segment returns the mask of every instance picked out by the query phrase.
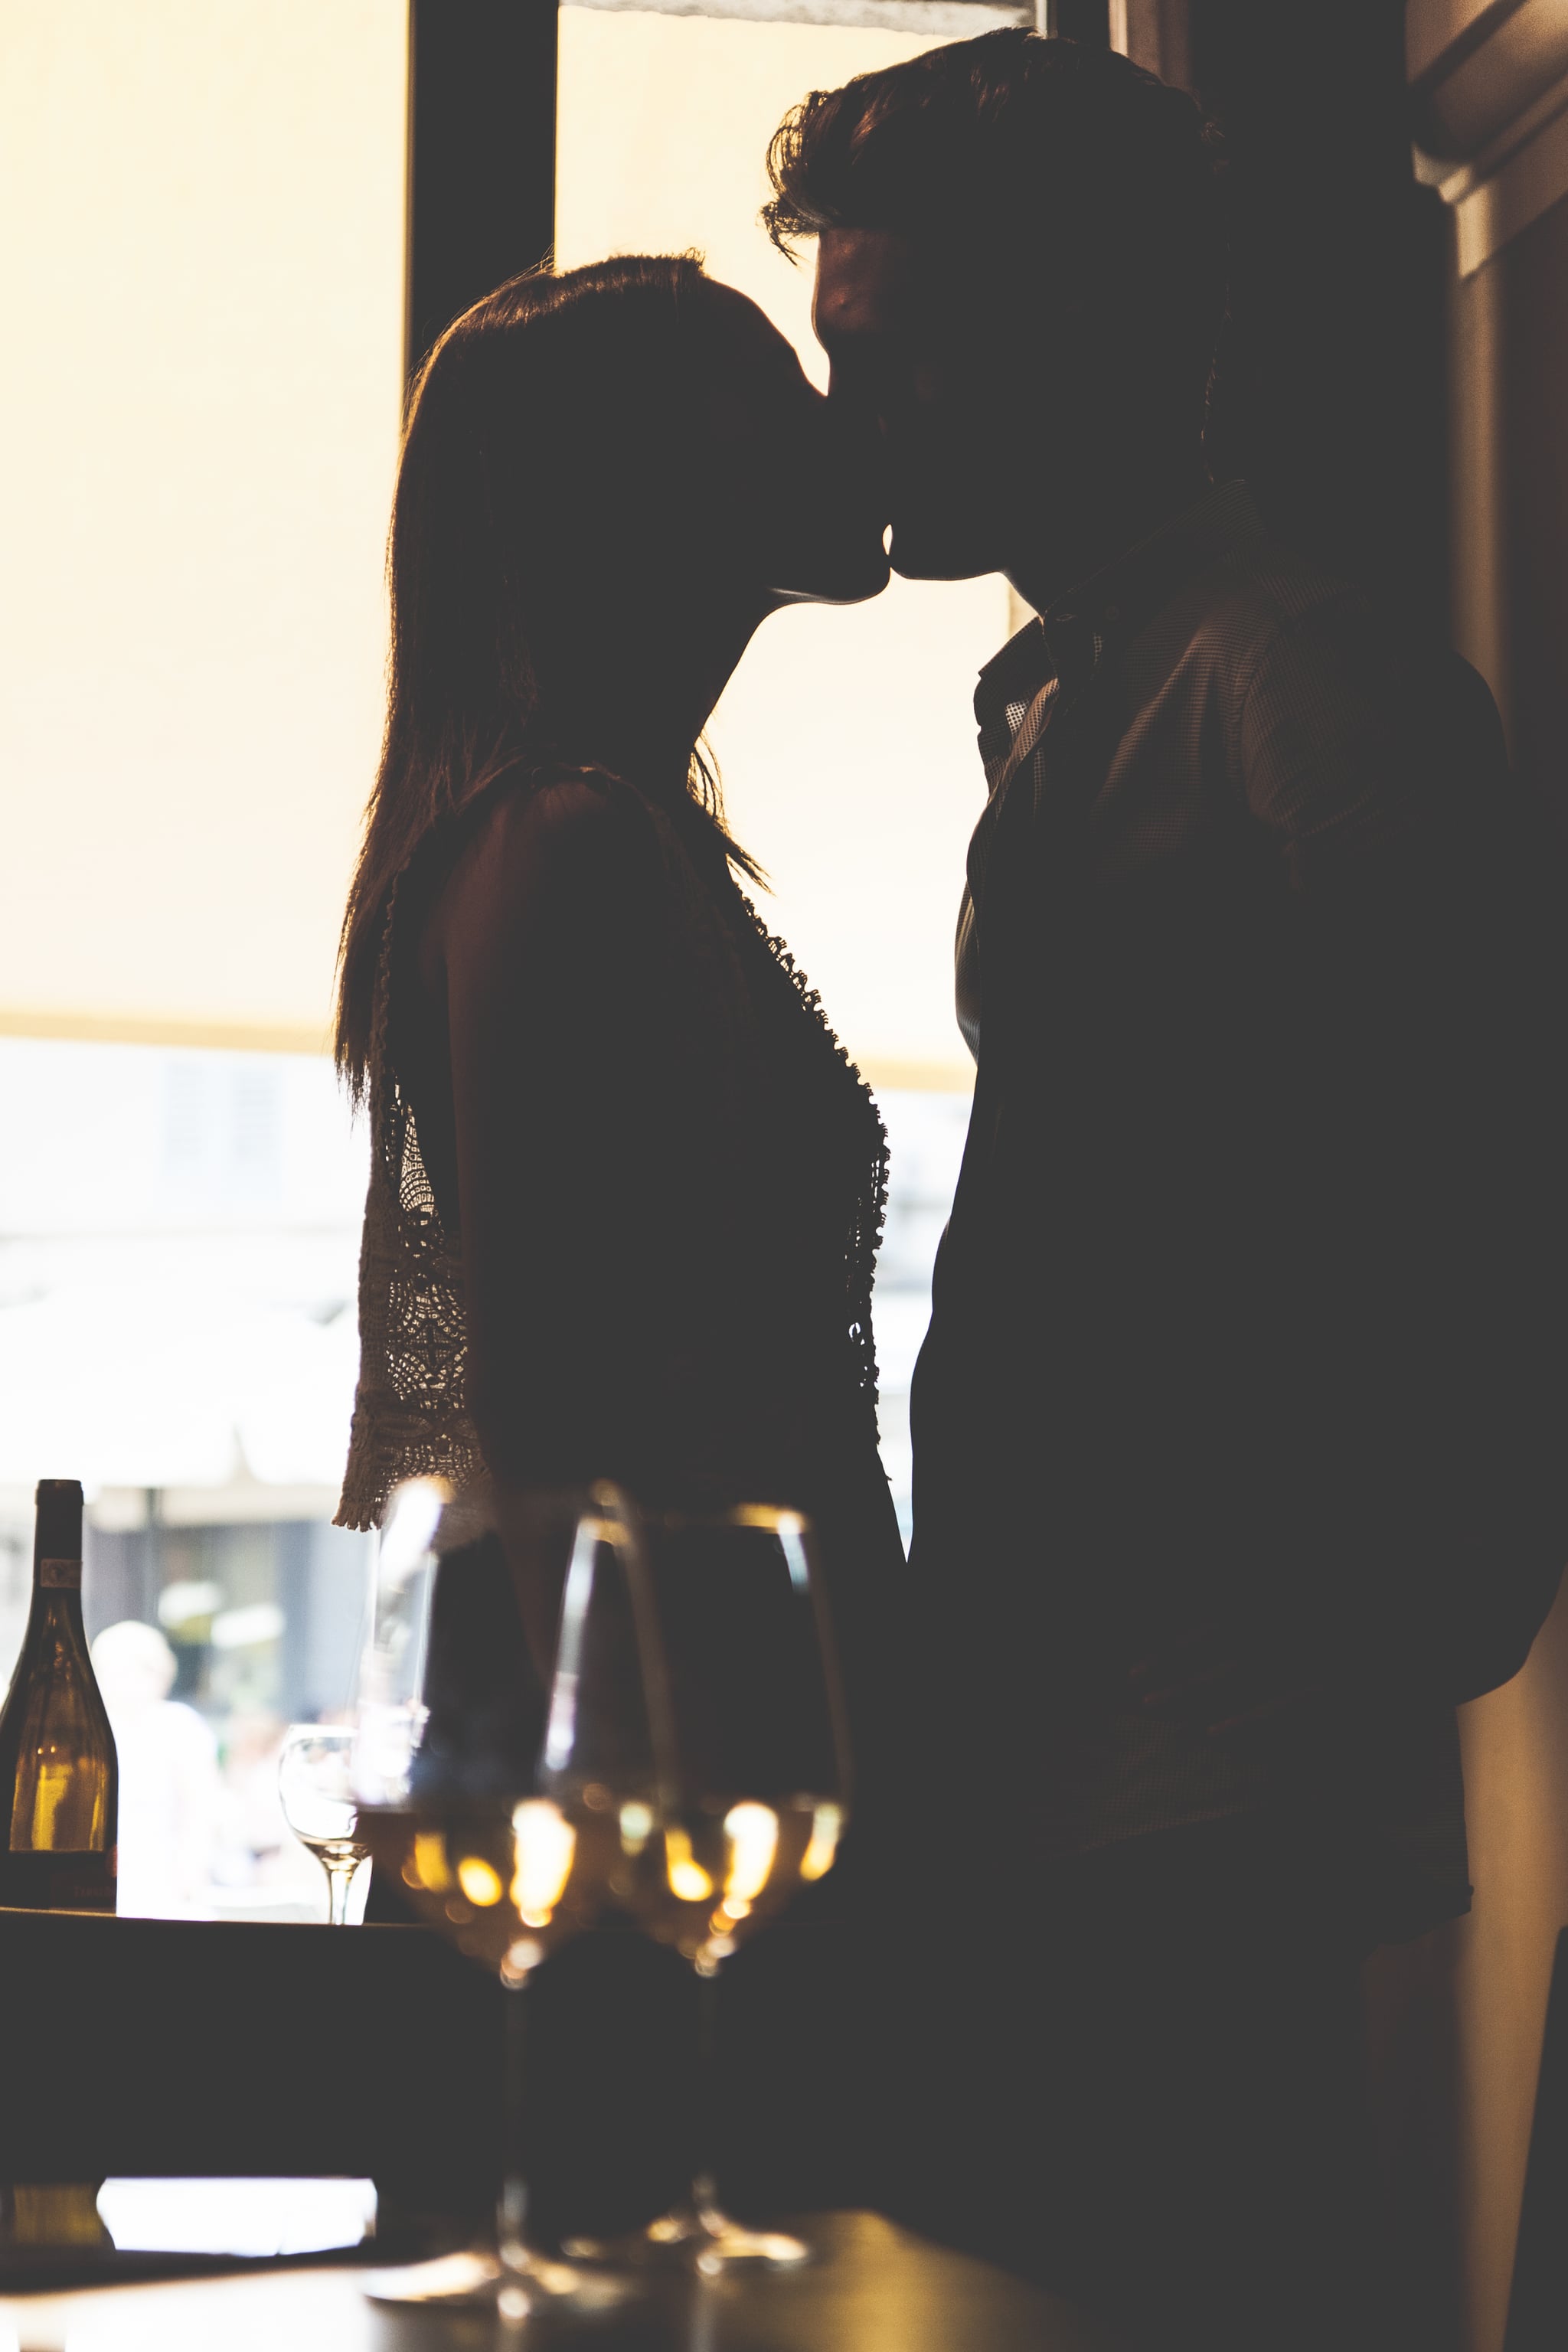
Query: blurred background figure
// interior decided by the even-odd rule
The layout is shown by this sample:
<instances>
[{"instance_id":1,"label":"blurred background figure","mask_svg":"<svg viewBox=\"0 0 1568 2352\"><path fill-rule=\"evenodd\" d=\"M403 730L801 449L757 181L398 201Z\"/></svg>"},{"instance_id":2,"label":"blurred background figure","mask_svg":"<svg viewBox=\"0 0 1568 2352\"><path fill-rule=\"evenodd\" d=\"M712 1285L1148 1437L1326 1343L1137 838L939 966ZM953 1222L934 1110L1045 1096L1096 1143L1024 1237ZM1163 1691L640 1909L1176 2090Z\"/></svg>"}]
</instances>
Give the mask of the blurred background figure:
<instances>
[{"instance_id":1,"label":"blurred background figure","mask_svg":"<svg viewBox=\"0 0 1568 2352\"><path fill-rule=\"evenodd\" d=\"M212 1731L197 1711L169 1696L177 1671L174 1649L157 1627L127 1619L106 1627L92 1643L91 1657L114 1732L120 1764L119 1912L123 1916L195 1918L210 1916L208 1895L218 1822L220 1790L216 1744Z\"/></svg>"}]
</instances>

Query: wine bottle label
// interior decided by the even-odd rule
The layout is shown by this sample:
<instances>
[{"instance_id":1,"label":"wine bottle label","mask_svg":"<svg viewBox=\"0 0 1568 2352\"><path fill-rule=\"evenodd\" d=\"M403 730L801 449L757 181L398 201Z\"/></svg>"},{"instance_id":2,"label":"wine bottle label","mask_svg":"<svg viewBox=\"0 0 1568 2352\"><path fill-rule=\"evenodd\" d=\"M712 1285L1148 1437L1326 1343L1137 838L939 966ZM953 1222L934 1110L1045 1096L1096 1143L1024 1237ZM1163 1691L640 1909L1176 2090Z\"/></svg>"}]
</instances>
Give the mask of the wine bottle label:
<instances>
[{"instance_id":1,"label":"wine bottle label","mask_svg":"<svg viewBox=\"0 0 1568 2352\"><path fill-rule=\"evenodd\" d=\"M83 1910L112 1913L116 1907L116 1852L16 1852L0 1847L0 1906L24 1908Z\"/></svg>"},{"instance_id":2,"label":"wine bottle label","mask_svg":"<svg viewBox=\"0 0 1568 2352\"><path fill-rule=\"evenodd\" d=\"M82 1563L80 1559L46 1559L37 1561L37 1583L43 1588L79 1590L82 1577Z\"/></svg>"}]
</instances>

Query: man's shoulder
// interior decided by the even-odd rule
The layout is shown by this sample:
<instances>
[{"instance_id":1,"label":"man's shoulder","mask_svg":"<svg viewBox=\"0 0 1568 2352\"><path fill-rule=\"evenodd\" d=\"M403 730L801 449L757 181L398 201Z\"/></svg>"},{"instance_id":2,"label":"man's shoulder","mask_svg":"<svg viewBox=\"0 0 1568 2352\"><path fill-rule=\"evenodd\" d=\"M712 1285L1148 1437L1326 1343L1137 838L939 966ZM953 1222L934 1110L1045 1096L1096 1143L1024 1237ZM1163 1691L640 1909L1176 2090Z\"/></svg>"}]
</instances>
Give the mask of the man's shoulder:
<instances>
[{"instance_id":1,"label":"man's shoulder","mask_svg":"<svg viewBox=\"0 0 1568 2352\"><path fill-rule=\"evenodd\" d=\"M1379 710L1386 719L1410 725L1418 714L1454 726L1496 751L1501 731L1488 686L1470 666L1394 598L1359 584L1279 538L1263 534L1248 544L1226 551L1189 583L1186 594L1166 616L1163 661L1206 686L1239 719L1243 711L1279 709L1305 724L1313 717L1336 724L1352 710Z\"/></svg>"},{"instance_id":2,"label":"man's shoulder","mask_svg":"<svg viewBox=\"0 0 1568 2352\"><path fill-rule=\"evenodd\" d=\"M1312 633L1348 639L1368 627L1366 600L1352 583L1258 527L1210 553L1127 645L1122 662L1123 681L1134 707L1172 696L1234 712L1267 656L1282 643Z\"/></svg>"},{"instance_id":3,"label":"man's shoulder","mask_svg":"<svg viewBox=\"0 0 1568 2352\"><path fill-rule=\"evenodd\" d=\"M1238 684L1244 683L1265 651L1282 637L1310 628L1349 637L1378 626L1372 605L1363 590L1281 540L1267 535L1224 553L1194 582L1187 614L1194 649L1231 672Z\"/></svg>"}]
</instances>

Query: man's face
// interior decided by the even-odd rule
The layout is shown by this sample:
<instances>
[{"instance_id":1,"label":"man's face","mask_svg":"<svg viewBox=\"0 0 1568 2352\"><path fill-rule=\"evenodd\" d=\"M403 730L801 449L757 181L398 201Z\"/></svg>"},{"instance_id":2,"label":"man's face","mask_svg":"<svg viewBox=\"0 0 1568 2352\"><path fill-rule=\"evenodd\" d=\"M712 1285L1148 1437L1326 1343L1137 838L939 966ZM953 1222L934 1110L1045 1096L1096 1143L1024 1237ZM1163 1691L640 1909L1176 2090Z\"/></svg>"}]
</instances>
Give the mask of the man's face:
<instances>
[{"instance_id":1,"label":"man's face","mask_svg":"<svg viewBox=\"0 0 1568 2352\"><path fill-rule=\"evenodd\" d=\"M956 282L957 273L891 232L844 228L826 230L819 238L814 310L816 332L831 362L830 401L877 423L886 453L891 566L908 577L942 579L974 576L1005 566L1010 516L1016 509L1018 452L1005 421L1013 373Z\"/></svg>"},{"instance_id":2,"label":"man's face","mask_svg":"<svg viewBox=\"0 0 1568 2352\"><path fill-rule=\"evenodd\" d=\"M711 346L704 377L704 439L711 488L724 517L726 548L740 578L759 582L784 601L857 602L880 593L888 582L880 454L870 421L834 407L807 380L793 346L751 299L721 283L708 281L703 289Z\"/></svg>"}]
</instances>

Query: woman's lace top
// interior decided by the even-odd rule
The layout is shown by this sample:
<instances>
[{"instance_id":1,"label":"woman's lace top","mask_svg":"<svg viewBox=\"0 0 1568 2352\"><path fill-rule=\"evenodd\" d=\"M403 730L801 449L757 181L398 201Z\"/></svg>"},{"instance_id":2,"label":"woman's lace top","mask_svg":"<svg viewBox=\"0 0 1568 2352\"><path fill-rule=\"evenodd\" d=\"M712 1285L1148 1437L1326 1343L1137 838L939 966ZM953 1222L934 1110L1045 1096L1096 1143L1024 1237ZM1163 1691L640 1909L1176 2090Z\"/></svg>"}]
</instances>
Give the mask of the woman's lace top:
<instances>
[{"instance_id":1,"label":"woman's lace top","mask_svg":"<svg viewBox=\"0 0 1568 2352\"><path fill-rule=\"evenodd\" d=\"M421 1153L414 1112L388 1048L397 891L388 905L376 987L369 1098L372 1151L359 1277L360 1370L338 1524L361 1529L379 1525L390 1490L408 1476L437 1474L460 1490L482 1477L485 1464L466 1402L467 1338L461 1244L445 1226ZM746 965L760 954L776 1003L783 997L796 1083L806 1073L813 1107L812 1137L821 1134L835 1193L833 1223L842 1230L842 1362L845 1390L875 1444L877 1373L871 1319L871 1286L887 1202L888 1147L875 1099L827 1024L818 995L747 899L731 889L738 939L666 812L645 799L675 903L710 985L736 1014L742 1045L761 1056L779 1026L757 1016ZM728 1082L721 1062L713 1083Z\"/></svg>"},{"instance_id":2,"label":"woman's lace top","mask_svg":"<svg viewBox=\"0 0 1568 2352\"><path fill-rule=\"evenodd\" d=\"M444 1477L460 1490L482 1470L479 1448L465 1406L467 1346L460 1246L443 1227L431 1182L420 1156L415 1117L387 1054L392 950L397 897L395 887L388 905L376 982L369 1100L372 1152L359 1271L360 1363L344 1483L336 1524L362 1529L378 1526L391 1489L405 1479L427 1474Z\"/></svg>"}]
</instances>

